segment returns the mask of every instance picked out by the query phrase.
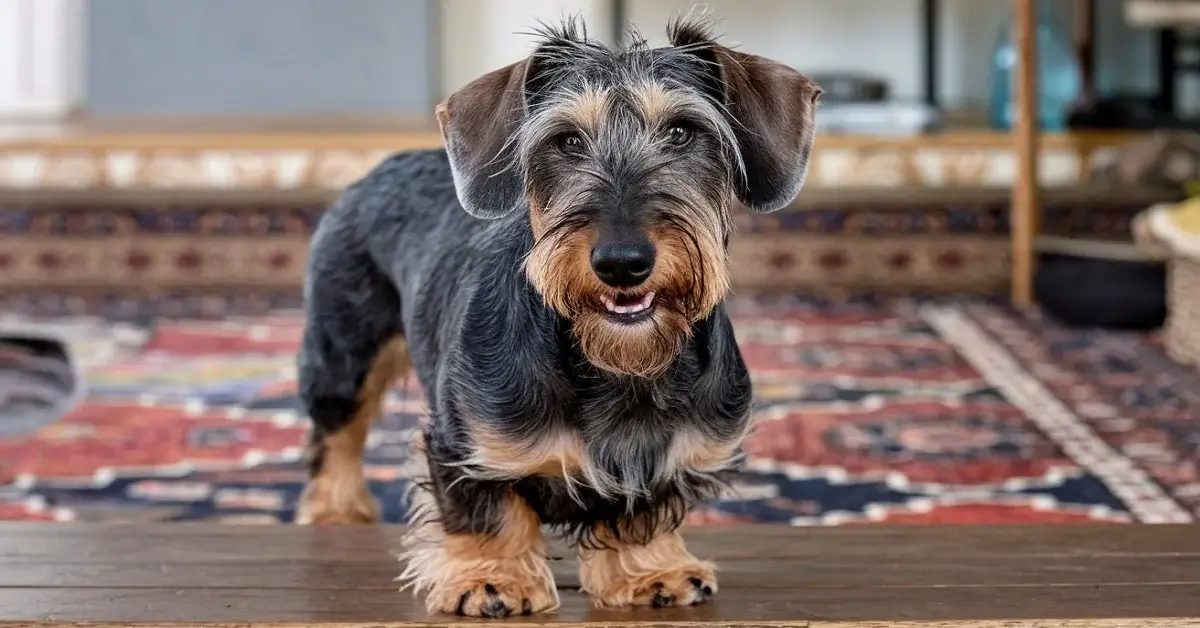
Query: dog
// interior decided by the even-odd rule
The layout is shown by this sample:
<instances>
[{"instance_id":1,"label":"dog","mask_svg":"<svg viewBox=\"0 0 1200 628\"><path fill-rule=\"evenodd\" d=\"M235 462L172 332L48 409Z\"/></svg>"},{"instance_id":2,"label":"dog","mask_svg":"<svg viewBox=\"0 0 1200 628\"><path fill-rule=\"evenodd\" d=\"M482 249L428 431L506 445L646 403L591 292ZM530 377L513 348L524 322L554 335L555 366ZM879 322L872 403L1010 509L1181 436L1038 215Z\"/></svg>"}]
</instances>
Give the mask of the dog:
<instances>
[{"instance_id":1,"label":"dog","mask_svg":"<svg viewBox=\"0 0 1200 628\"><path fill-rule=\"evenodd\" d=\"M723 302L730 289L727 249L736 207L770 213L790 203L802 188L812 147L820 87L790 67L721 45L704 19L680 18L668 25L669 46L651 48L642 37L618 51L591 40L576 19L542 28L531 56L471 82L436 108L445 148L394 154L344 191L324 215L314 235L305 289L307 323L298 360L300 397L313 422L310 479L297 510L298 523L369 523L377 517L360 462L370 424L395 378L415 372L430 407L414 450L426 468L411 499L402 581L425 598L428 612L493 617L549 611L559 604L542 529L564 536L579 552L581 585L597 607L682 606L705 602L718 591L715 566L690 554L678 531L691 507L719 495L743 456L741 444L750 427L751 383Z\"/></svg>"}]
</instances>

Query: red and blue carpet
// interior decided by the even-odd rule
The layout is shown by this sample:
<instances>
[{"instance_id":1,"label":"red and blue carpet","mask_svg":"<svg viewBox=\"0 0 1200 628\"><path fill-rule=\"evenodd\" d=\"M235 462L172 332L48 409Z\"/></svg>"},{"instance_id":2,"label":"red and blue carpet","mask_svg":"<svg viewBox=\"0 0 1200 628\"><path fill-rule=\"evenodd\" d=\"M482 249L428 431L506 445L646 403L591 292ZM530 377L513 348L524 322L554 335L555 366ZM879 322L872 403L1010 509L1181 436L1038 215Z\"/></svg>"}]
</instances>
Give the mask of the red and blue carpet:
<instances>
[{"instance_id":1,"label":"red and blue carpet","mask_svg":"<svg viewBox=\"0 0 1200 628\"><path fill-rule=\"evenodd\" d=\"M1153 336L1072 330L985 300L867 300L838 303L788 298L733 301L740 342L757 384L757 429L748 444L751 462L725 498L695 511L693 523L766 522L797 525L866 523L1181 522L1200 516L1200 374L1169 362ZM11 342L0 351L0 406L21 410L0 412L0 518L66 521L172 521L275 522L289 520L304 479L302 456L308 426L295 401L293 361L303 319L289 299L256 298L252 303L168 298L151 309L138 302L13 299L3 302L0 330L25 330L14 336L61 338L73 367L65 372L43 341ZM407 483L410 437L424 408L420 393L411 383L396 388L367 446L369 478L390 522L403 519L401 496ZM54 389L76 399L65 411L54 404Z\"/></svg>"}]
</instances>

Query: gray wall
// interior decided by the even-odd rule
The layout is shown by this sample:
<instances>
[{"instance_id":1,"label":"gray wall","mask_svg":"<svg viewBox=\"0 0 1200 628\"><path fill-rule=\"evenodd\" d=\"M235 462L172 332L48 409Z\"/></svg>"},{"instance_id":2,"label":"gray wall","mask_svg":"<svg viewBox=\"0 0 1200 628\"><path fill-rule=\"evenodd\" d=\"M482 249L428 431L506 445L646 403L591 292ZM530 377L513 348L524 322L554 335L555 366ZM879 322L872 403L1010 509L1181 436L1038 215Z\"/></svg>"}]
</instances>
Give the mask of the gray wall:
<instances>
[{"instance_id":1,"label":"gray wall","mask_svg":"<svg viewBox=\"0 0 1200 628\"><path fill-rule=\"evenodd\" d=\"M437 58L436 0L91 0L89 9L87 110L96 115L168 115L191 116L235 115L430 115L435 101Z\"/></svg>"}]
</instances>

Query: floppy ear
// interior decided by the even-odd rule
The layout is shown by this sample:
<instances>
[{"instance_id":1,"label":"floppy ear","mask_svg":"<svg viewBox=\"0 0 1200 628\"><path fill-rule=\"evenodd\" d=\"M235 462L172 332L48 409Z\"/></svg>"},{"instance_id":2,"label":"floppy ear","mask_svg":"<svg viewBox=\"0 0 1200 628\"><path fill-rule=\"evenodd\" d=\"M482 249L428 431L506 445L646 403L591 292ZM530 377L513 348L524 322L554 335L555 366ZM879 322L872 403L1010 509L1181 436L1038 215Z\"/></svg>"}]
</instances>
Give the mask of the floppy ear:
<instances>
[{"instance_id":1,"label":"floppy ear","mask_svg":"<svg viewBox=\"0 0 1200 628\"><path fill-rule=\"evenodd\" d=\"M453 94L436 108L436 115L445 143L459 201L468 213L478 218L496 218L510 213L524 202L525 190L519 169L514 162L515 154L510 138L526 114L525 89L526 78L533 64L532 58L494 71L472 82Z\"/></svg>"},{"instance_id":2,"label":"floppy ear","mask_svg":"<svg viewBox=\"0 0 1200 628\"><path fill-rule=\"evenodd\" d=\"M724 46L714 44L707 50L718 70L726 106L733 120L733 126L745 171L736 189L738 199L755 212L765 213L779 210L794 200L804 184L815 136L815 113L822 90L811 80L790 67L759 56L736 52Z\"/></svg>"}]
</instances>

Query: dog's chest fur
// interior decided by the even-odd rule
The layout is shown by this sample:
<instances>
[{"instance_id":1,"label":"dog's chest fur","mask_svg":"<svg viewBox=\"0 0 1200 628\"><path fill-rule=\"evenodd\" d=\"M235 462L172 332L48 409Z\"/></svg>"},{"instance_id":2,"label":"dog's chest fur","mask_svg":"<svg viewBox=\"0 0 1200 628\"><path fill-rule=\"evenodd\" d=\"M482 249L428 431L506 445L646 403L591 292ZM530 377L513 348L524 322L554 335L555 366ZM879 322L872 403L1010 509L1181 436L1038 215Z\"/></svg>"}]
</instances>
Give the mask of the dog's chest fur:
<instances>
[{"instance_id":1,"label":"dog's chest fur","mask_svg":"<svg viewBox=\"0 0 1200 628\"><path fill-rule=\"evenodd\" d=\"M653 383L601 381L574 392L573 403L563 404L561 412L540 408L541 416L525 416L518 430L499 432L494 424L484 421L474 427L470 457L474 464L489 473L511 478L530 476L566 477L600 493L619 495L624 490L648 490L681 474L713 472L725 468L735 456L747 423L736 390L729 389L729 408L710 405L690 394L686 386L657 385ZM521 415L520 408L496 408L496 417Z\"/></svg>"},{"instance_id":2,"label":"dog's chest fur","mask_svg":"<svg viewBox=\"0 0 1200 628\"><path fill-rule=\"evenodd\" d=\"M538 416L524 415L519 428L497 433L494 423L484 421L469 430L470 442L465 443L467 472L481 478L514 482L518 492L525 493L546 523L576 527L591 521L615 519L629 513L659 516L674 512L682 513L695 502L715 498L723 485L725 472L732 470L741 459L740 446L749 424L749 389L734 378L697 394L696 387L714 384L695 370L687 376L659 382L639 382L602 379L575 383L569 402L556 411L541 407ZM521 408L494 406L495 416L519 416Z\"/></svg>"},{"instance_id":3,"label":"dog's chest fur","mask_svg":"<svg viewBox=\"0 0 1200 628\"><path fill-rule=\"evenodd\" d=\"M440 416L433 428L470 478L515 482L520 491L536 493L535 503L545 521L577 524L608 512L655 511L654 505L676 502L683 506L717 496L724 474L740 461L740 446L749 426L751 391L749 377L733 336L731 323L722 308L700 323L670 372L653 380L615 376L590 367L573 346L568 325L542 309L535 295L506 301L516 309L468 307L464 315L463 345L456 348L439 387ZM476 303L495 303L488 297Z\"/></svg>"}]
</instances>

